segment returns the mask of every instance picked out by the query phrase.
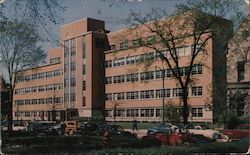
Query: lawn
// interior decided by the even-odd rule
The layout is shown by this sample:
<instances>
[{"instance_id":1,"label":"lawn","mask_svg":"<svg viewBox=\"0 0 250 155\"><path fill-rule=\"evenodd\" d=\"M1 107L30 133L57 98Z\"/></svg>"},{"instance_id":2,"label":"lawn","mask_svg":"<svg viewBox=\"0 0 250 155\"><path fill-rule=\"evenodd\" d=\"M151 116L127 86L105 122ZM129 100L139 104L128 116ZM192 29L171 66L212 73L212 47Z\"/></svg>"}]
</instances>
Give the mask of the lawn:
<instances>
[{"instance_id":1,"label":"lawn","mask_svg":"<svg viewBox=\"0 0 250 155\"><path fill-rule=\"evenodd\" d=\"M156 126L158 126L162 123L158 122L139 122L137 123L138 129L146 129ZM117 122L114 124L119 125L123 126L125 129L132 129L133 125L133 122ZM108 124L113 124L113 122L108 122Z\"/></svg>"}]
</instances>

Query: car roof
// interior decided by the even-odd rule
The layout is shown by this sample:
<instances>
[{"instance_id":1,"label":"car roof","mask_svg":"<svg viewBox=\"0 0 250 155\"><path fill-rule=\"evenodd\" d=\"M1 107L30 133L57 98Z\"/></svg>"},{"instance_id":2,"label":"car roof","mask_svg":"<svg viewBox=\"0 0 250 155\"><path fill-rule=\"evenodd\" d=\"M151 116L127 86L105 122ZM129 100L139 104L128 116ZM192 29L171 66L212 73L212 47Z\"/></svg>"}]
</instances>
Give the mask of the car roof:
<instances>
[{"instance_id":1,"label":"car roof","mask_svg":"<svg viewBox=\"0 0 250 155\"><path fill-rule=\"evenodd\" d=\"M239 126L250 126L250 124L239 124Z\"/></svg>"}]
</instances>

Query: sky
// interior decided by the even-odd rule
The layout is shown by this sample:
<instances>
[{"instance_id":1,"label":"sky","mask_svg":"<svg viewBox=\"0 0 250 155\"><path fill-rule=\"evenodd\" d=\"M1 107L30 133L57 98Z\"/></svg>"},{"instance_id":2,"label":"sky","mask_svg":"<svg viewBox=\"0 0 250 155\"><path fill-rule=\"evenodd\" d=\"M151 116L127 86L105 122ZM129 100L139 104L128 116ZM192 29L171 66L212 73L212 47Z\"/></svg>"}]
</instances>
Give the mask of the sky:
<instances>
[{"instance_id":1,"label":"sky","mask_svg":"<svg viewBox=\"0 0 250 155\"><path fill-rule=\"evenodd\" d=\"M185 2L185 0L57 0L61 5L66 7L65 11L58 14L64 19L60 24L56 25L49 23L46 27L50 34L47 36L51 36L59 40L60 32L60 27L65 24L69 23L82 18L88 17L105 21L106 26L106 30L115 31L129 26L125 24L121 20L128 18L131 9L136 12L141 12L142 14L148 12L152 8L157 8L161 9L166 10L170 12L174 10L176 4ZM56 46L53 42L49 42L40 44L44 47L45 52L52 48ZM5 13L11 16L13 12L13 7L7 7L3 9ZM5 0L5 5L12 4L13 0ZM43 31L45 30L40 30Z\"/></svg>"},{"instance_id":2,"label":"sky","mask_svg":"<svg viewBox=\"0 0 250 155\"><path fill-rule=\"evenodd\" d=\"M129 17L130 10L138 12L146 12L152 8L158 8L166 10L173 11L175 6L177 2L182 2L185 0L130 0L126 1L122 0L117 1L117 0L110 1L110 0L103 1L99 0L60 0L62 5L67 7L66 11L61 14L61 16L64 19L61 25L72 22L81 18L88 17L105 21L105 26L107 30L113 31L125 28L128 26L121 21ZM55 35L59 35L60 25L58 26L52 25L51 28Z\"/></svg>"},{"instance_id":3,"label":"sky","mask_svg":"<svg viewBox=\"0 0 250 155\"><path fill-rule=\"evenodd\" d=\"M106 29L111 31L120 30L118 29L129 27L121 21L128 18L131 9L132 10L138 12L148 12L152 8L157 8L166 10L173 11L176 4L178 3L185 2L185 0L58 0L61 6L65 6L67 9L59 14L63 19L63 20L60 24L56 25L49 23L46 27L50 34L49 36L53 36L54 38L59 39L60 31L60 27L65 24L78 20L82 18L88 17L105 21ZM5 0L4 4L10 7L5 7L3 11L9 16L13 16L14 13L13 8L13 0ZM51 42L49 43L41 43L45 51L47 51L51 48L57 46Z\"/></svg>"}]
</instances>

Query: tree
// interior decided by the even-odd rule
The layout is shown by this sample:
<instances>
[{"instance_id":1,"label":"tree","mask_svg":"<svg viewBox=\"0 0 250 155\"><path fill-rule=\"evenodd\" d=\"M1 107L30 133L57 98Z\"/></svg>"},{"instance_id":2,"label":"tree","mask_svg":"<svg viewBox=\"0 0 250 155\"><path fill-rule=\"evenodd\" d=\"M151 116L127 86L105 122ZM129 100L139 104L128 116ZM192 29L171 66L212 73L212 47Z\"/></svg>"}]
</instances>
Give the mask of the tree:
<instances>
[{"instance_id":1,"label":"tree","mask_svg":"<svg viewBox=\"0 0 250 155\"><path fill-rule=\"evenodd\" d=\"M208 1L198 0L187 0L185 4L178 5L175 12L169 15L166 11L157 9L152 9L148 14L144 15L131 11L131 16L127 22L133 26L127 31L126 36L132 35L132 38L143 38L148 33L153 35L152 39L140 40L140 44L150 50L156 51L158 58L162 60L162 64L172 71L173 77L176 81L176 85L180 88L182 93L180 98L182 102L182 113L183 123L187 125L189 109L188 102L188 88L195 84L196 80L192 75L193 68L197 64L207 66L204 62L209 54L206 47L211 39L218 40L215 44L216 50L215 57L223 63L215 65L218 71L213 73L218 75L218 80L215 80L213 90L221 84L225 89L225 73L220 73L218 68L225 68L225 52L227 49L227 45L232 33L232 23L229 21L222 18L225 17L230 13L233 17L237 17L237 22L242 20L238 16L243 14L238 9L240 1L224 0L212 0ZM186 64L184 73L181 59L181 55L179 55L179 47L188 45L192 45L191 53ZM149 68L155 62L149 59L146 62L144 61L145 68ZM122 36L119 38L122 39L126 37ZM167 49L164 52L163 49Z\"/></svg>"},{"instance_id":2,"label":"tree","mask_svg":"<svg viewBox=\"0 0 250 155\"><path fill-rule=\"evenodd\" d=\"M117 100L112 100L111 102L113 110L113 122L114 126L116 122L117 108L117 107L121 105L121 104L122 103Z\"/></svg>"},{"instance_id":3,"label":"tree","mask_svg":"<svg viewBox=\"0 0 250 155\"><path fill-rule=\"evenodd\" d=\"M175 105L173 101L172 100L168 100L166 104L165 105L165 109L164 107L165 111L165 116L163 117L166 117L168 121L173 121L171 122L179 123L181 119L180 113L179 110L179 106Z\"/></svg>"},{"instance_id":4,"label":"tree","mask_svg":"<svg viewBox=\"0 0 250 155\"><path fill-rule=\"evenodd\" d=\"M33 67L37 66L45 57L44 52L38 44L40 36L36 32L33 27L29 25L24 22L12 21L14 22L9 22L5 25L3 29L0 30L0 36L5 36L0 38L0 47L1 67L6 70L7 81L9 81L9 92L10 98L9 96L10 101L9 102L8 129L11 133L12 129L12 114L13 110L12 108L13 98L13 94L14 90L19 78L21 78L24 70Z\"/></svg>"},{"instance_id":5,"label":"tree","mask_svg":"<svg viewBox=\"0 0 250 155\"><path fill-rule=\"evenodd\" d=\"M34 31L36 31L44 41L56 42L58 44L59 42L54 35L52 35L47 26L51 23L56 24L60 24L62 20L62 18L59 13L65 11L66 7L61 5L61 3L57 0L21 0L23 1L17 0L13 0L11 1L3 1L0 5L0 27L2 27L9 21L17 20L20 22L26 22L34 27ZM11 14L7 13L9 8L10 11L11 9Z\"/></svg>"}]
</instances>

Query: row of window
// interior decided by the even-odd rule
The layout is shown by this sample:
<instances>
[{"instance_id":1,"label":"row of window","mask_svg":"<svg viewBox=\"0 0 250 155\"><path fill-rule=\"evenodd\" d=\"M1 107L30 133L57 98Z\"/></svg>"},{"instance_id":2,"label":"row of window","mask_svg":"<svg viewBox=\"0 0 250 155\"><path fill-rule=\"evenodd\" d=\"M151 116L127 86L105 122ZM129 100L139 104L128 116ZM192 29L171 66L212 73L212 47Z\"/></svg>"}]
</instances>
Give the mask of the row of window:
<instances>
[{"instance_id":1,"label":"row of window","mask_svg":"<svg viewBox=\"0 0 250 155\"><path fill-rule=\"evenodd\" d=\"M169 59L170 58L171 58L170 52L166 50L163 50L161 53L161 54L157 52L150 52L138 55L131 56L119 58L118 59L110 60L105 61L105 67L107 68L111 67L124 66L122 65L137 64L143 62L145 62L155 60L161 60L162 56L163 56ZM182 47L176 48L176 55L179 57L186 56L190 56L192 49L193 51L193 46L186 46ZM201 45L197 45L196 48L197 49L199 49Z\"/></svg>"},{"instance_id":2,"label":"row of window","mask_svg":"<svg viewBox=\"0 0 250 155\"><path fill-rule=\"evenodd\" d=\"M19 112L15 112L15 117L39 117L41 118L48 117L50 112L52 111L24 111L26 112L21 111ZM56 117L59 117L60 112L59 111L55 111Z\"/></svg>"},{"instance_id":3,"label":"row of window","mask_svg":"<svg viewBox=\"0 0 250 155\"><path fill-rule=\"evenodd\" d=\"M163 73L165 76L165 77L169 78L173 77L173 74L171 70L169 69L165 69L167 70L162 71L164 70L151 71L140 73L135 73L123 75L119 75L111 77L106 77L105 79L105 83L107 84L118 83L122 83L126 81L127 82L132 82L139 81L139 78L141 81L155 79L159 79L163 77ZM203 69L202 65L194 65L192 68L192 75L202 74L203 70ZM188 69L187 67L183 67L181 68L180 69L180 76L183 76L188 74Z\"/></svg>"},{"instance_id":4,"label":"row of window","mask_svg":"<svg viewBox=\"0 0 250 155\"><path fill-rule=\"evenodd\" d=\"M63 97L56 97L52 98L44 98L34 99L20 100L16 100L15 103L17 106L25 105L29 105L42 104L46 104L59 103L63 103Z\"/></svg>"},{"instance_id":5,"label":"row of window","mask_svg":"<svg viewBox=\"0 0 250 155\"><path fill-rule=\"evenodd\" d=\"M72 38L74 39L64 41L64 57L68 57L70 53L70 56L75 56L76 54L76 38ZM84 35L82 38L82 58L85 59L86 57L86 38ZM96 42L98 46L98 41L96 41Z\"/></svg>"},{"instance_id":6,"label":"row of window","mask_svg":"<svg viewBox=\"0 0 250 155\"><path fill-rule=\"evenodd\" d=\"M28 76L21 77L17 79L17 82L21 82L35 80L39 79L48 78L50 77L63 75L63 73L62 69L58 69L60 70L49 71L47 72L37 73L30 75L26 75Z\"/></svg>"},{"instance_id":7,"label":"row of window","mask_svg":"<svg viewBox=\"0 0 250 155\"><path fill-rule=\"evenodd\" d=\"M69 95L69 93L65 93L64 96L64 102L70 102L68 101L72 102L75 102L76 100L76 93L75 92L71 92Z\"/></svg>"},{"instance_id":8,"label":"row of window","mask_svg":"<svg viewBox=\"0 0 250 155\"><path fill-rule=\"evenodd\" d=\"M56 57L58 58L54 58L50 59L50 64L55 64L60 62L60 57Z\"/></svg>"},{"instance_id":9,"label":"row of window","mask_svg":"<svg viewBox=\"0 0 250 155\"><path fill-rule=\"evenodd\" d=\"M64 44L64 57L68 57L70 53L71 56L75 56L76 54L76 38L73 38L73 39L65 41Z\"/></svg>"},{"instance_id":10,"label":"row of window","mask_svg":"<svg viewBox=\"0 0 250 155\"><path fill-rule=\"evenodd\" d=\"M17 95L29 93L42 92L44 91L57 90L63 89L63 84L61 83L56 83L58 84L54 84L44 85L31 87L23 88L15 89L15 95Z\"/></svg>"},{"instance_id":11,"label":"row of window","mask_svg":"<svg viewBox=\"0 0 250 155\"><path fill-rule=\"evenodd\" d=\"M135 39L131 41L131 46L130 44L129 46L130 42L127 40L125 41L120 43L119 46L114 44L115 45L111 45L111 50L124 50L129 48L130 47L137 47L141 46L144 41L145 43L143 44L147 43L148 44L152 44L156 42L156 36L154 35L150 35L152 36L149 36L145 38L142 39L142 38Z\"/></svg>"},{"instance_id":12,"label":"row of window","mask_svg":"<svg viewBox=\"0 0 250 155\"><path fill-rule=\"evenodd\" d=\"M110 100L108 101L115 100L123 100L127 99L128 100L133 99L137 99L162 98L163 96L163 94L162 89L158 89L156 90L151 90L137 91L127 92L109 93L105 94L105 100ZM174 88L170 89L166 89L165 88L164 97L170 98L171 97L181 97L183 94L183 90L180 88ZM203 92L203 90L202 86L198 86L196 87L192 87L191 89L191 93L190 95L188 90L188 96L202 96Z\"/></svg>"},{"instance_id":13,"label":"row of window","mask_svg":"<svg viewBox=\"0 0 250 155\"><path fill-rule=\"evenodd\" d=\"M115 115L117 117L162 117L162 109L153 109L151 108L149 109L117 109L114 114L114 111L112 110L108 110L106 111L107 115L107 117L113 117ZM203 113L202 108L191 108L191 116L194 117L203 117ZM182 109L181 108L177 108L177 112L180 114L182 113ZM171 116L171 114L167 114L170 116Z\"/></svg>"}]
</instances>

